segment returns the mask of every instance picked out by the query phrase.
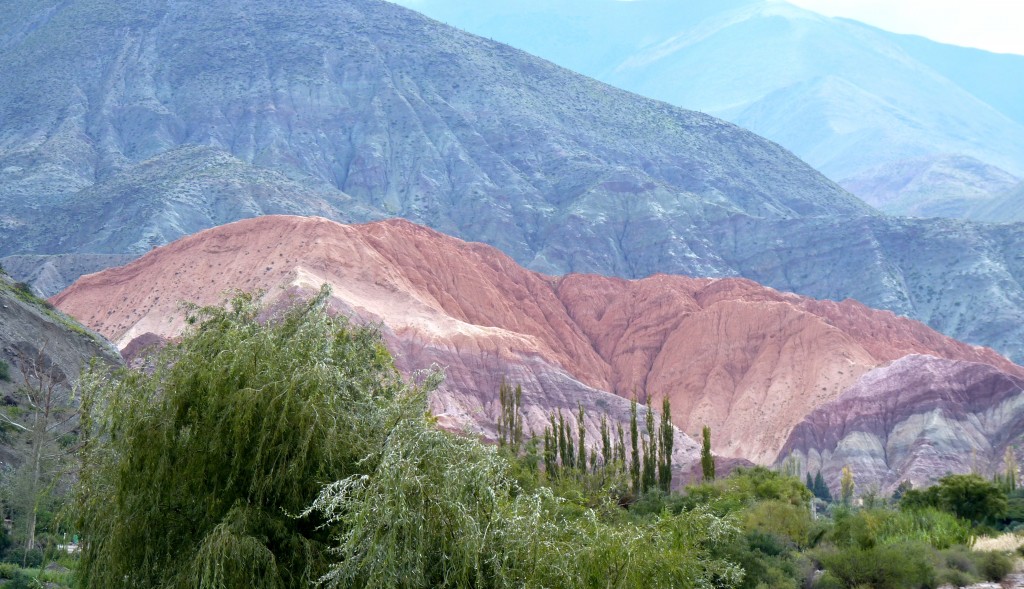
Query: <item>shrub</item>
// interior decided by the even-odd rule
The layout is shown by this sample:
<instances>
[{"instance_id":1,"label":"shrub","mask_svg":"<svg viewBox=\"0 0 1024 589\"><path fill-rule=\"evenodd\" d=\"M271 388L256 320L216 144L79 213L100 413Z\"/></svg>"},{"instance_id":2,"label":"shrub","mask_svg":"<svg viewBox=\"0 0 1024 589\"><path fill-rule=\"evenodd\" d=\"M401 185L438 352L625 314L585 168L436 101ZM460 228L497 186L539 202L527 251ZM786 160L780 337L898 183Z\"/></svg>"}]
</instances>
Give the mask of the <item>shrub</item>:
<instances>
[{"instance_id":1,"label":"shrub","mask_svg":"<svg viewBox=\"0 0 1024 589\"><path fill-rule=\"evenodd\" d=\"M922 491L913 490L906 492L900 502L901 508L912 509L927 507L939 508L976 524L995 522L1004 517L1008 509L1007 497L997 485L976 475L947 475L934 486Z\"/></svg>"},{"instance_id":2,"label":"shrub","mask_svg":"<svg viewBox=\"0 0 1024 589\"><path fill-rule=\"evenodd\" d=\"M926 544L909 542L890 546L865 548L851 546L840 550L835 549L821 552L819 558L827 571L839 581L844 588L851 589L863 585L879 589L912 589L935 586L935 578L934 569L930 561L931 551Z\"/></svg>"},{"instance_id":3,"label":"shrub","mask_svg":"<svg viewBox=\"0 0 1024 589\"><path fill-rule=\"evenodd\" d=\"M834 575L826 570L813 584L813 589L844 589L845 585Z\"/></svg>"},{"instance_id":4,"label":"shrub","mask_svg":"<svg viewBox=\"0 0 1024 589\"><path fill-rule=\"evenodd\" d=\"M0 381L8 382L11 380L10 371L10 367L8 363L0 358Z\"/></svg>"},{"instance_id":5,"label":"shrub","mask_svg":"<svg viewBox=\"0 0 1024 589\"><path fill-rule=\"evenodd\" d=\"M35 548L23 552L22 561L26 568L37 568L42 565L44 558L43 549Z\"/></svg>"},{"instance_id":6,"label":"shrub","mask_svg":"<svg viewBox=\"0 0 1024 589\"><path fill-rule=\"evenodd\" d=\"M742 518L743 528L749 532L755 531L770 534L787 540L797 546L804 547L808 545L809 534L811 529L811 521L809 511L806 505L795 505L791 503L778 500L768 500L759 502L745 511Z\"/></svg>"},{"instance_id":7,"label":"shrub","mask_svg":"<svg viewBox=\"0 0 1024 589\"><path fill-rule=\"evenodd\" d=\"M978 572L975 564L976 556L969 549L963 546L958 546L945 551L942 554L945 561L946 567L953 570L974 575Z\"/></svg>"},{"instance_id":8,"label":"shrub","mask_svg":"<svg viewBox=\"0 0 1024 589\"><path fill-rule=\"evenodd\" d=\"M925 542L938 549L945 549L957 545L972 545L975 535L968 522L953 515L936 509L926 508L922 509L897 511L889 510L878 510L873 513L884 514L880 522L878 534L879 542L883 544L905 541L920 541Z\"/></svg>"},{"instance_id":9,"label":"shrub","mask_svg":"<svg viewBox=\"0 0 1024 589\"><path fill-rule=\"evenodd\" d=\"M36 583L34 583L32 579L23 573L18 572L3 585L3 589L33 589L40 586Z\"/></svg>"},{"instance_id":10,"label":"shrub","mask_svg":"<svg viewBox=\"0 0 1024 589\"><path fill-rule=\"evenodd\" d=\"M1008 575L1012 571L1014 566L1013 559L1006 553L991 551L991 552L978 552L977 570L979 574L987 580L996 582L1000 581Z\"/></svg>"},{"instance_id":11,"label":"shrub","mask_svg":"<svg viewBox=\"0 0 1024 589\"><path fill-rule=\"evenodd\" d=\"M20 567L13 563L4 562L0 564L0 578L5 579L11 579L20 572Z\"/></svg>"}]
</instances>

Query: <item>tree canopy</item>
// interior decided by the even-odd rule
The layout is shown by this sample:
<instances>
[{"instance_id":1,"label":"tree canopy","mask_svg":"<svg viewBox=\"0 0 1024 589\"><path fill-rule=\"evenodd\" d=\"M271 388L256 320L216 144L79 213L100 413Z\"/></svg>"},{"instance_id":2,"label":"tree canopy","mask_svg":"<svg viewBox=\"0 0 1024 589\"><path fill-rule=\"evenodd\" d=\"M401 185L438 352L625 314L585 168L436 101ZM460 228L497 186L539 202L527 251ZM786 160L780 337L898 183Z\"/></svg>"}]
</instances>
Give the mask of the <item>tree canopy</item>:
<instances>
[{"instance_id":1,"label":"tree canopy","mask_svg":"<svg viewBox=\"0 0 1024 589\"><path fill-rule=\"evenodd\" d=\"M299 517L326 484L373 468L363 460L381 446L405 406L397 400L422 391L404 385L377 331L326 313L327 289L313 300L278 313L263 312L250 295L238 295L228 308L192 308L189 319L193 327L180 343L168 347L153 360L150 371L93 372L83 383L83 427L86 438L77 502L83 547L79 581L83 587L307 587L327 571L327 551L334 531L314 514Z\"/></svg>"}]
</instances>

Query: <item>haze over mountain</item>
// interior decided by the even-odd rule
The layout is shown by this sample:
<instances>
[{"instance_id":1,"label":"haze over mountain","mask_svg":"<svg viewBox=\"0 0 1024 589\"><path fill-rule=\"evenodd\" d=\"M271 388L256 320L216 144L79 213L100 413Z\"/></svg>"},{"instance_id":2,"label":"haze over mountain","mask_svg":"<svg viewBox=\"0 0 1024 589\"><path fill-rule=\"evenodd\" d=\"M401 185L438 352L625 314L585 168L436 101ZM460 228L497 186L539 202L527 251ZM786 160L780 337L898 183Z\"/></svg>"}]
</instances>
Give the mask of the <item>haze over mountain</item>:
<instances>
[{"instance_id":1,"label":"haze over mountain","mask_svg":"<svg viewBox=\"0 0 1024 589\"><path fill-rule=\"evenodd\" d=\"M590 275L546 276L523 269L493 247L467 243L400 220L347 227L324 219L269 216L211 229L157 249L126 266L87 276L53 299L56 304L126 349L179 335L185 324L178 303L220 304L229 289L263 290L270 303L331 284L333 306L362 321L379 322L401 368L407 373L436 364L447 367L447 380L431 404L442 423L454 428L468 427L492 436L498 411L496 396L501 377L523 385L527 429L542 431L548 410L572 411L581 402L594 421L605 411L617 420L627 419L625 398L635 394L657 405L663 394L671 397L674 422L685 432L697 432L706 423L714 429L716 454L771 464L788 442L790 431L810 414L837 401L874 374L869 392L897 386L876 374L890 362L926 353L932 360L978 365L1008 382L1024 382L1024 370L987 349L971 347L941 335L919 323L852 302L817 301L768 289L745 279L700 279L662 274L635 281ZM1007 391L995 401L967 390L968 399L953 405L921 400L899 407L908 418L956 410L969 401L974 412L1000 407L1003 439L1024 434L1024 391ZM910 469L934 480L949 468L911 458L859 476L858 482L894 480ZM956 439L951 450L978 449L982 460L997 464L1002 455L960 430L949 433L925 431L918 441ZM902 374L897 383L907 391L926 386L940 396L948 385L925 372ZM678 463L696 460L696 445L687 440ZM819 454L832 452L826 441L810 448ZM1015 404L999 405L1011 396Z\"/></svg>"},{"instance_id":2,"label":"haze over mountain","mask_svg":"<svg viewBox=\"0 0 1024 589\"><path fill-rule=\"evenodd\" d=\"M1020 227L883 217L772 142L717 119L617 90L501 44L460 32L400 7L375 0L306 0L286 6L266 0L113 2L109 0L10 2L0 38L0 161L0 255L141 254L160 244L215 224L268 213L316 214L344 221L402 216L459 237L496 245L523 265L550 274L582 271L636 278L664 271L699 276L744 276L780 289L828 299L851 299L913 317L969 343L989 345L1015 358L1024 357L1024 265ZM86 268L65 259L60 268Z\"/></svg>"},{"instance_id":3,"label":"haze over mountain","mask_svg":"<svg viewBox=\"0 0 1024 589\"><path fill-rule=\"evenodd\" d=\"M992 175L1024 177L1024 56L996 54L933 42L919 37L893 34L850 20L825 17L777 0L671 2L667 0L620 2L609 0L496 0L492 2L468 2L464 0L410 0L408 5L466 30L503 41L570 68L634 92L719 116L778 142L874 206L892 214L975 218L971 206L1000 194L1002 186L985 186ZM892 169L908 171L920 160L940 160L951 166L950 173L936 179L925 169L905 180L908 189L891 181Z\"/></svg>"}]
</instances>

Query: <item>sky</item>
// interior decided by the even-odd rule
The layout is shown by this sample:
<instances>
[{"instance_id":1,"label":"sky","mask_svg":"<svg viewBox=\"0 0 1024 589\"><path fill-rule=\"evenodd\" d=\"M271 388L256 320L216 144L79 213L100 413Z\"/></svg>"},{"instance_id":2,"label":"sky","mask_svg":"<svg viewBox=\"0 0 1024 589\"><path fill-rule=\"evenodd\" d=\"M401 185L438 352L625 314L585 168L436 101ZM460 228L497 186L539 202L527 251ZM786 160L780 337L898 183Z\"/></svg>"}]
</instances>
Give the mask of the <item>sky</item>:
<instances>
[{"instance_id":1,"label":"sky","mask_svg":"<svg viewBox=\"0 0 1024 589\"><path fill-rule=\"evenodd\" d=\"M999 53L1014 53L1024 55L1024 0L787 0L793 4L830 16L840 16L860 21L891 32L920 35L943 43L980 48Z\"/></svg>"}]
</instances>

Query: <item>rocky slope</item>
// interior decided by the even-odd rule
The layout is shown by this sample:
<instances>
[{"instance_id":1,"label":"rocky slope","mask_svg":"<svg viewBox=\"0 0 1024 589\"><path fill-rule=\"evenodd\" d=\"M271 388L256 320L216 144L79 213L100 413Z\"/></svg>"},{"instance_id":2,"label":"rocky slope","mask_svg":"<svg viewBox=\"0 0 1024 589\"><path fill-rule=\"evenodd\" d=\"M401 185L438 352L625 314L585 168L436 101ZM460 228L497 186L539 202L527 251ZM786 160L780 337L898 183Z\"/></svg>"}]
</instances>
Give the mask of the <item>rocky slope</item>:
<instances>
[{"instance_id":1,"label":"rocky slope","mask_svg":"<svg viewBox=\"0 0 1024 589\"><path fill-rule=\"evenodd\" d=\"M836 399L862 376L885 363L916 353L992 366L994 371L1024 377L1024 370L989 350L959 343L913 321L851 302L818 301L779 292L742 279L702 279L664 275L633 281L589 275L545 276L519 267L513 260L489 246L464 242L400 220L348 226L317 218L263 217L208 230L155 250L127 266L87 276L52 300L61 308L126 348L135 340L173 337L183 329L179 301L218 304L229 289L264 290L271 301L331 284L333 305L363 321L380 322L402 369L409 371L437 364L448 368L443 393L434 398L434 411L451 427L473 427L493 432L498 384L502 376L523 384L529 425L541 431L545 411L585 403L590 414L608 412L621 418L629 396L657 404L665 394L672 400L674 422L685 432L697 432L704 423L712 426L719 455L771 463L793 429L806 415Z\"/></svg>"},{"instance_id":2,"label":"rocky slope","mask_svg":"<svg viewBox=\"0 0 1024 589\"><path fill-rule=\"evenodd\" d=\"M1024 181L992 201L979 205L974 212L979 218L995 222L1024 222Z\"/></svg>"},{"instance_id":3,"label":"rocky slope","mask_svg":"<svg viewBox=\"0 0 1024 589\"><path fill-rule=\"evenodd\" d=\"M27 401L21 391L26 384L25 374L29 375L29 386L38 388L41 384L55 387L66 395L86 364L95 358L102 362L117 364L121 361L116 349L104 339L24 290L7 276L0 274L0 367L0 397L5 405L27 407ZM21 441L16 428L5 426L6 436L0 447L0 462L6 468L16 464L23 452L12 451L10 445Z\"/></svg>"},{"instance_id":4,"label":"rocky slope","mask_svg":"<svg viewBox=\"0 0 1024 589\"><path fill-rule=\"evenodd\" d=\"M773 287L820 298L851 298L924 321L947 334L1024 359L1024 259L1018 258L1020 229L883 218L779 146L727 123L620 91L497 43L467 34L380 0L305 0L285 6L265 0L231 0L213 5L192 0L151 0L127 4L104 0L11 1L0 34L0 160L0 255L82 253L141 255L153 247L205 227L267 213L315 214L349 222L398 215L461 237L495 245L529 268L552 274L591 272L635 278L662 272L707 276L746 276Z\"/></svg>"},{"instance_id":5,"label":"rocky slope","mask_svg":"<svg viewBox=\"0 0 1024 589\"><path fill-rule=\"evenodd\" d=\"M931 483L948 472L962 473L976 471L990 476L1001 469L1006 448L1019 443L1024 432L1024 379L998 370L989 365L917 355L910 355L864 374L837 399L818 408L794 428L780 455L798 457L813 473L819 469L832 487L837 488L841 470L845 465L851 468L862 492L875 485L877 490L888 493L905 479L918 488Z\"/></svg>"},{"instance_id":6,"label":"rocky slope","mask_svg":"<svg viewBox=\"0 0 1024 589\"><path fill-rule=\"evenodd\" d=\"M533 0L500 0L471 4L454 0L403 0L399 2L470 31L499 40L628 90L726 118L782 144L854 193L889 213L977 218L957 201L997 196L1001 191L976 177L978 160L998 175L1024 175L1024 109L1024 56L995 54L882 31L847 19L831 19L777 0L692 0L683 11L670 1L624 3L611 0L566 0L556 3ZM893 174L915 166L920 159L946 158L943 174L921 174L915 180L923 198L938 205L929 211L915 211L901 185L892 185Z\"/></svg>"},{"instance_id":7,"label":"rocky slope","mask_svg":"<svg viewBox=\"0 0 1024 589\"><path fill-rule=\"evenodd\" d=\"M1018 220L1013 214L990 214L987 219L980 211L998 206L998 199L1018 184L1019 179L996 167L965 156L936 156L906 160L866 170L843 181L843 186L873 206L893 214L916 217L943 217L1009 221Z\"/></svg>"}]
</instances>

